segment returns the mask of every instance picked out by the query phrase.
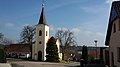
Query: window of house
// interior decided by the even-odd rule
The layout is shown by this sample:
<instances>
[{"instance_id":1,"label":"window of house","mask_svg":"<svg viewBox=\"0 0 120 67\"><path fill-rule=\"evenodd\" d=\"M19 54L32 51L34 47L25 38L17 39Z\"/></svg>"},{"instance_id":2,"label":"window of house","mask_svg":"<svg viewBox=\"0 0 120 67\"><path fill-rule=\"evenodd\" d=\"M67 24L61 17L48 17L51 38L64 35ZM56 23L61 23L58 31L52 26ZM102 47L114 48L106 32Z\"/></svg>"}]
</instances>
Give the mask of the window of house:
<instances>
[{"instance_id":1,"label":"window of house","mask_svg":"<svg viewBox=\"0 0 120 67\"><path fill-rule=\"evenodd\" d=\"M39 36L42 36L42 31L40 29L39 34Z\"/></svg>"},{"instance_id":2,"label":"window of house","mask_svg":"<svg viewBox=\"0 0 120 67\"><path fill-rule=\"evenodd\" d=\"M120 63L120 47L118 47L117 50L117 59Z\"/></svg>"},{"instance_id":3,"label":"window of house","mask_svg":"<svg viewBox=\"0 0 120 67\"><path fill-rule=\"evenodd\" d=\"M117 32L116 31L116 24L114 22L113 29L113 33Z\"/></svg>"},{"instance_id":4,"label":"window of house","mask_svg":"<svg viewBox=\"0 0 120 67\"><path fill-rule=\"evenodd\" d=\"M119 24L118 28L119 26L119 32L120 30L120 19L119 22L118 26Z\"/></svg>"},{"instance_id":5,"label":"window of house","mask_svg":"<svg viewBox=\"0 0 120 67\"><path fill-rule=\"evenodd\" d=\"M46 30L46 37L48 33Z\"/></svg>"}]
</instances>

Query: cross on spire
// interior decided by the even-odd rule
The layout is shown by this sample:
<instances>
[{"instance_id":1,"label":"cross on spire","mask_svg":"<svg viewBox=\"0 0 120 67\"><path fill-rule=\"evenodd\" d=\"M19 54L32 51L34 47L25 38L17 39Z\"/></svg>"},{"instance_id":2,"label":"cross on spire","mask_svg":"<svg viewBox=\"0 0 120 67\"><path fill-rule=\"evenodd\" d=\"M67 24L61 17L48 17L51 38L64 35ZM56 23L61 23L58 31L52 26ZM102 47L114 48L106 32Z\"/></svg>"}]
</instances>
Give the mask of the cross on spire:
<instances>
[{"instance_id":1,"label":"cross on spire","mask_svg":"<svg viewBox=\"0 0 120 67\"><path fill-rule=\"evenodd\" d=\"M44 0L42 2L42 7L44 7Z\"/></svg>"}]
</instances>

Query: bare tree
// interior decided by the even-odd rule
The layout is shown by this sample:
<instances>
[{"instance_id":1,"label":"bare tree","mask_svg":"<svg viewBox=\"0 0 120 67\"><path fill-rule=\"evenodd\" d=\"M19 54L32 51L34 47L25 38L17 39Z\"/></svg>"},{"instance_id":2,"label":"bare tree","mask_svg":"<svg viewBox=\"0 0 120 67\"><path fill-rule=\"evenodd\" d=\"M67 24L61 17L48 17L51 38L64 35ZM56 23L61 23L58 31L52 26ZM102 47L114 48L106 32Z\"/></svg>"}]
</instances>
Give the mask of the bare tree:
<instances>
[{"instance_id":1,"label":"bare tree","mask_svg":"<svg viewBox=\"0 0 120 67\"><path fill-rule=\"evenodd\" d=\"M61 47L63 44L63 40L62 40L64 36L64 31L62 30L58 30L56 34L55 33L55 37L57 37L59 39Z\"/></svg>"},{"instance_id":2,"label":"bare tree","mask_svg":"<svg viewBox=\"0 0 120 67\"><path fill-rule=\"evenodd\" d=\"M1 32L0 35L0 39L3 38L3 34Z\"/></svg>"},{"instance_id":3,"label":"bare tree","mask_svg":"<svg viewBox=\"0 0 120 67\"><path fill-rule=\"evenodd\" d=\"M1 32L0 34L0 44L2 44L3 38L3 34Z\"/></svg>"},{"instance_id":4,"label":"bare tree","mask_svg":"<svg viewBox=\"0 0 120 67\"><path fill-rule=\"evenodd\" d=\"M24 26L24 27L20 35L20 39L21 43L27 43L31 45L32 43L33 37L35 33L35 28L32 26Z\"/></svg>"},{"instance_id":5,"label":"bare tree","mask_svg":"<svg viewBox=\"0 0 120 67\"><path fill-rule=\"evenodd\" d=\"M13 41L12 40L5 37L4 36L1 32L0 34L0 44L4 45L8 45L13 43Z\"/></svg>"},{"instance_id":6,"label":"bare tree","mask_svg":"<svg viewBox=\"0 0 120 67\"><path fill-rule=\"evenodd\" d=\"M68 30L63 30L61 29L60 31L59 29L55 35L55 37L56 37L60 40L61 46L68 46L77 45L76 41L75 40L74 33L72 31Z\"/></svg>"},{"instance_id":7,"label":"bare tree","mask_svg":"<svg viewBox=\"0 0 120 67\"><path fill-rule=\"evenodd\" d=\"M61 49L63 49L60 51L66 55L66 58L62 58L65 60L69 60L67 59L69 58L71 53L75 53L75 51L74 47L71 47L77 45L76 41L75 40L74 33L72 31L68 30L63 30L61 29L60 31L59 29L55 35L55 37L57 37L60 41L61 45Z\"/></svg>"},{"instance_id":8,"label":"bare tree","mask_svg":"<svg viewBox=\"0 0 120 67\"><path fill-rule=\"evenodd\" d=\"M13 41L11 39L4 37L2 43L4 45L8 45L13 43Z\"/></svg>"}]
</instances>

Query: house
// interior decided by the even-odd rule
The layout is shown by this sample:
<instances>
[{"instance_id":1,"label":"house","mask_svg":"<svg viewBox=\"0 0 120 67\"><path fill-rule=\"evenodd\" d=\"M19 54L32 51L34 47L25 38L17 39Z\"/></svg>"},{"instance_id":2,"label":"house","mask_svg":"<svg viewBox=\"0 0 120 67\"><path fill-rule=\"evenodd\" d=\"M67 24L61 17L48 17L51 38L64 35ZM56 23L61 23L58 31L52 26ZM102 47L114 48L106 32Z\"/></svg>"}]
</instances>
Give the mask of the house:
<instances>
[{"instance_id":1,"label":"house","mask_svg":"<svg viewBox=\"0 0 120 67\"><path fill-rule=\"evenodd\" d=\"M7 45L4 49L6 53L7 58L8 57L21 58L29 58L31 56L31 52L30 47L32 47L28 44L9 44L11 45Z\"/></svg>"},{"instance_id":2,"label":"house","mask_svg":"<svg viewBox=\"0 0 120 67\"><path fill-rule=\"evenodd\" d=\"M97 57L99 60L100 56L100 48L104 48L102 47L97 47L97 48L94 46L89 46L87 47L88 51L88 56L92 58L96 58L96 48L97 50ZM84 46L77 46L76 48L78 52L82 54L82 47Z\"/></svg>"},{"instance_id":3,"label":"house","mask_svg":"<svg viewBox=\"0 0 120 67\"><path fill-rule=\"evenodd\" d=\"M43 0L42 6L42 10L38 24L36 26L36 32L35 36L34 43L32 46L32 58L33 60L44 61L46 60L46 51L47 43L51 36L49 34L49 25L47 23L45 15L44 6L44 2ZM62 54L60 52L60 43L58 39L56 39L56 42L58 49L59 58L61 58Z\"/></svg>"},{"instance_id":4,"label":"house","mask_svg":"<svg viewBox=\"0 0 120 67\"><path fill-rule=\"evenodd\" d=\"M109 57L108 55L109 59L110 63L109 61L110 67L119 67L120 65L120 1L114 1L112 4L110 14L108 27L106 37L105 45L110 47L108 48L109 52L108 50L109 53Z\"/></svg>"},{"instance_id":5,"label":"house","mask_svg":"<svg viewBox=\"0 0 120 67\"><path fill-rule=\"evenodd\" d=\"M89 59L94 59L92 58L96 59L96 54L97 56L97 59L100 59L103 55L102 54L102 50L101 49L106 47L97 47L97 48L94 46L87 46L88 51L88 55ZM74 49L72 51L70 50L68 55L66 56L64 53L63 56L68 57L73 57L71 58L75 57L77 62L78 61L79 61L81 57L82 59L82 47L84 46L72 46L70 47ZM96 48L97 50L97 55L96 53ZM65 60L67 58L62 58ZM74 51L76 52L73 52Z\"/></svg>"}]
</instances>

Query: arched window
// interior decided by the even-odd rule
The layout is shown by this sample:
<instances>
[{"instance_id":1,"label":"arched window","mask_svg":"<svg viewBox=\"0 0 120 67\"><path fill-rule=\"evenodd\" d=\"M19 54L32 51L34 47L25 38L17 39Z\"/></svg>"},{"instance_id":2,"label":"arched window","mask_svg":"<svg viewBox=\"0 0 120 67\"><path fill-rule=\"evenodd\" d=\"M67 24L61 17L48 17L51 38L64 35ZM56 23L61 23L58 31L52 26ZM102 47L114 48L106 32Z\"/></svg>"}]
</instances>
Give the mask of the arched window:
<instances>
[{"instance_id":1,"label":"arched window","mask_svg":"<svg viewBox=\"0 0 120 67\"><path fill-rule=\"evenodd\" d=\"M42 36L42 31L40 29L39 34L39 36Z\"/></svg>"},{"instance_id":2,"label":"arched window","mask_svg":"<svg viewBox=\"0 0 120 67\"><path fill-rule=\"evenodd\" d=\"M48 33L46 30L46 37Z\"/></svg>"}]
</instances>

